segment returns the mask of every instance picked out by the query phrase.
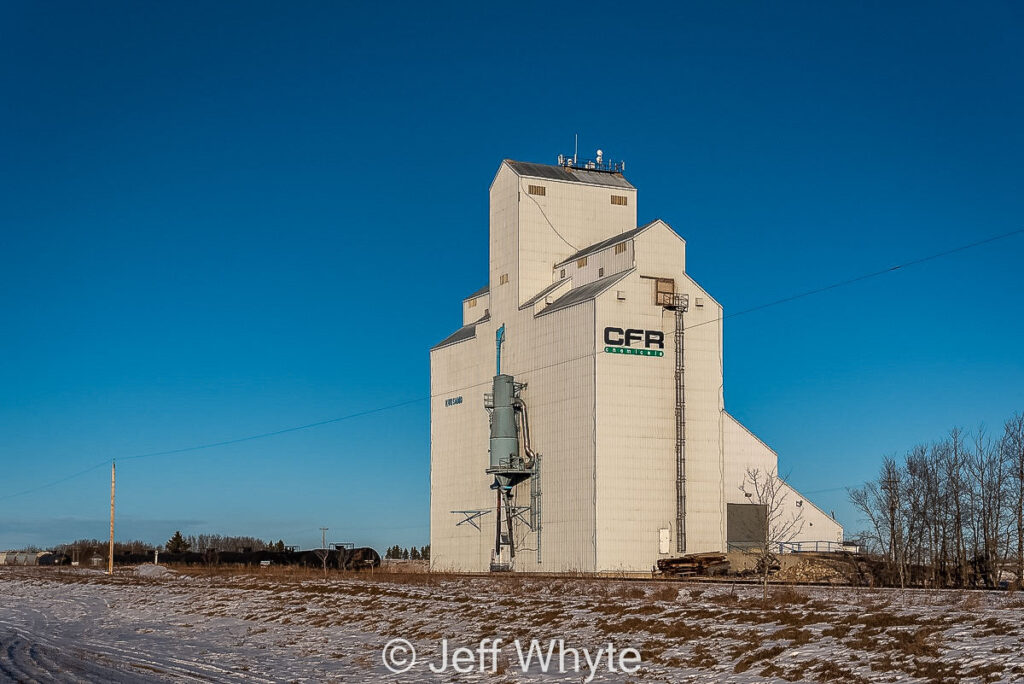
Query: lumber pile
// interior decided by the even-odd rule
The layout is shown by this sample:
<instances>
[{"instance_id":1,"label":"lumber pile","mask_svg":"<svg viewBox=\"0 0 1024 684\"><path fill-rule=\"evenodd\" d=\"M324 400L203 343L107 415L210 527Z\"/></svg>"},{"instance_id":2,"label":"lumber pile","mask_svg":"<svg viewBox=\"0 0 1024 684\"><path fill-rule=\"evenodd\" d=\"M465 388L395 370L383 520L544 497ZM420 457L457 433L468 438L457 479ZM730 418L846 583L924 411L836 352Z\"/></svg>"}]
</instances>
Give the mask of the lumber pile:
<instances>
[{"instance_id":1,"label":"lumber pile","mask_svg":"<svg viewBox=\"0 0 1024 684\"><path fill-rule=\"evenodd\" d=\"M723 575L728 573L730 565L725 555L720 553L703 553L699 554L689 554L675 558L658 559L657 563L658 569L664 574L680 577L697 576Z\"/></svg>"}]
</instances>

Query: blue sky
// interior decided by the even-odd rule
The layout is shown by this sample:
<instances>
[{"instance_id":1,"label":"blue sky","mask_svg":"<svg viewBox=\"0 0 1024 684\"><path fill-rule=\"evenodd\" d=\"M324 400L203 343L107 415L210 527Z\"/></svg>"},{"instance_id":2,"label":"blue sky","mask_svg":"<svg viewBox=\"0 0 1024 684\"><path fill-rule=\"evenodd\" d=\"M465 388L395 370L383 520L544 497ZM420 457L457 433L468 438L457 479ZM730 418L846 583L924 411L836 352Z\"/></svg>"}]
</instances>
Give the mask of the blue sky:
<instances>
[{"instance_id":1,"label":"blue sky","mask_svg":"<svg viewBox=\"0 0 1024 684\"><path fill-rule=\"evenodd\" d=\"M487 280L487 188L502 158L549 162L574 144L627 162L627 176L639 189L639 221L663 218L687 239L689 272L732 312L1023 226L1024 9L1014 3L749 3L440 5L321 3L8 3L0 8L0 453L0 548L105 536L109 474L105 466L24 496L11 496L108 460L242 437L411 401L398 408L279 436L205 450L119 461L118 537L165 541L176 529L272 537L309 547L326 525L332 540L384 546L428 541L428 348L460 324L459 301ZM874 475L881 457L939 437L953 425L998 427L1024 404L1024 323L1021 318L1023 235L726 322L726 408L780 452L781 470L814 499L852 529L859 525L841 490Z\"/></svg>"}]
</instances>

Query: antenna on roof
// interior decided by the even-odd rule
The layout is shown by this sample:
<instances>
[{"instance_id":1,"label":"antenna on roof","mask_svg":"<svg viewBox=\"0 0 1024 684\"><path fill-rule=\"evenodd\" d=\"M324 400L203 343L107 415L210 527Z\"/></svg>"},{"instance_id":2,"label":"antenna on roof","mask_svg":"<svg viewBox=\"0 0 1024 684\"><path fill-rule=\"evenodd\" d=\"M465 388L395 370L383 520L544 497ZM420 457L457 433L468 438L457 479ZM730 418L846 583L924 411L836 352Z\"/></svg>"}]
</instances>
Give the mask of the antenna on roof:
<instances>
[{"instance_id":1,"label":"antenna on roof","mask_svg":"<svg viewBox=\"0 0 1024 684\"><path fill-rule=\"evenodd\" d=\"M562 168L617 173L622 174L625 169L625 162L621 161L614 161L606 158L603 149L596 150L596 158L592 160L586 160L580 163L578 159L578 135L576 133L574 153L571 157L561 154L557 155L557 162Z\"/></svg>"}]
</instances>

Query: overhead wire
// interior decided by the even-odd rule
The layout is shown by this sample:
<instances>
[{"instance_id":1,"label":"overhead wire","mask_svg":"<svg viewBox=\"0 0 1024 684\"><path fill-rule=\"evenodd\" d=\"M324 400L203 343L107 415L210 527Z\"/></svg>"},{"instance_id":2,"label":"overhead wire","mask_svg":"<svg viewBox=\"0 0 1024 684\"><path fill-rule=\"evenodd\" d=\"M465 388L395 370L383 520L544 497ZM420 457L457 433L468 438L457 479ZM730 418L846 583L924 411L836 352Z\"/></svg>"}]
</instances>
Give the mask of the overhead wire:
<instances>
[{"instance_id":1,"label":"overhead wire","mask_svg":"<svg viewBox=\"0 0 1024 684\"><path fill-rule=\"evenodd\" d=\"M715 322L744 315L849 285L864 281L936 259L1020 234L1024 233L1024 228L1023 228L987 238L898 264L876 271L847 279L779 299L713 319L693 324L684 329L689 329Z\"/></svg>"},{"instance_id":2,"label":"overhead wire","mask_svg":"<svg viewBox=\"0 0 1024 684\"><path fill-rule=\"evenodd\" d=\"M125 461L180 454L252 441L337 423L409 405L455 392L463 391L487 384L491 381L484 381L467 386L448 389L444 392L420 397L393 404L369 409L334 418L242 437L172 449L118 457L104 460L76 473L22 491L0 496L0 501L5 501L49 488L91 472L116 460ZM993 236L882 269L752 307L730 314L687 326L683 329L690 329L748 314L863 281L1020 234L1024 232L1023 228ZM574 362L597 355L603 350L595 350L577 357L533 368L520 370L519 373L530 373ZM562 240L571 247L576 248L559 235Z\"/></svg>"},{"instance_id":3,"label":"overhead wire","mask_svg":"<svg viewBox=\"0 0 1024 684\"><path fill-rule=\"evenodd\" d=\"M334 418L247 436L167 450L143 453L106 459L78 472L38 486L1 496L0 501L4 501L39 491L81 476L107 465L114 461L124 461L179 454L242 443L340 422L424 401L430 397L421 397L397 403L357 412Z\"/></svg>"},{"instance_id":4,"label":"overhead wire","mask_svg":"<svg viewBox=\"0 0 1024 684\"><path fill-rule=\"evenodd\" d=\"M557 229L548 217L540 203L529 193L527 187L526 196L532 200L551 229L556 235L558 237L575 252L579 251L579 249L567 240ZM520 181L520 194L523 194L522 181Z\"/></svg>"}]
</instances>

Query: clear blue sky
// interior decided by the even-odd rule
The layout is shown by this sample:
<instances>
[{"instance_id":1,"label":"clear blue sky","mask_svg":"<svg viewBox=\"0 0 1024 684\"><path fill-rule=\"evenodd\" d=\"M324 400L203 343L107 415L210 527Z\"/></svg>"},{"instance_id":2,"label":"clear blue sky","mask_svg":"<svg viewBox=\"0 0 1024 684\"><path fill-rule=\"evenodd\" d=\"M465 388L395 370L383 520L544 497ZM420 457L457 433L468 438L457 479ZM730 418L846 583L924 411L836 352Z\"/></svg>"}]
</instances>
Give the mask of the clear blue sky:
<instances>
[{"instance_id":1,"label":"clear blue sky","mask_svg":"<svg viewBox=\"0 0 1024 684\"><path fill-rule=\"evenodd\" d=\"M110 459L241 437L418 399L404 407L280 436L207 450L119 462L118 537L163 542L175 531L257 535L310 546L327 525L330 539L384 547L428 542L428 348L460 325L459 301L487 280L487 188L502 158L549 162L574 143L628 162L628 177L639 189L639 220L663 218L688 240L688 270L731 312L1024 226L1024 47L1024 9L1017 3L734 3L461 5L344 3L14 3L0 6L0 548L106 536L109 471L104 467L25 496L3 498ZM849 287L726 321L726 408L780 452L781 471L806 492L858 484L875 473L880 457L940 437L952 425L998 427L1024 405L1023 236L1019 236ZM841 490L812 496L851 528L858 526Z\"/></svg>"}]
</instances>

